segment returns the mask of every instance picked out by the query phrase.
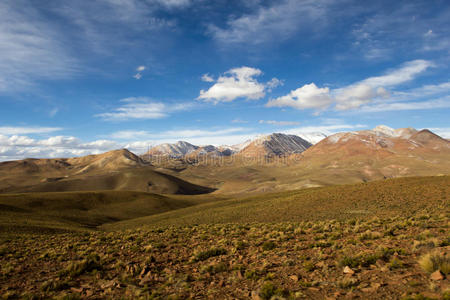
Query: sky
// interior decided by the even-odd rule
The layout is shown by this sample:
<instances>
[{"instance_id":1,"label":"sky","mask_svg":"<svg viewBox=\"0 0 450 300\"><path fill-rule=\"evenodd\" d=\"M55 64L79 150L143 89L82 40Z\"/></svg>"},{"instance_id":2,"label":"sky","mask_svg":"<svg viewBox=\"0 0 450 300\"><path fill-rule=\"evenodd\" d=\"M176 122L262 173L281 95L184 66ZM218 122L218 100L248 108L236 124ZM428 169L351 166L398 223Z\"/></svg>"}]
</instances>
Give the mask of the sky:
<instances>
[{"instance_id":1,"label":"sky","mask_svg":"<svg viewBox=\"0 0 450 300\"><path fill-rule=\"evenodd\" d=\"M212 1L202 0L1 0L0 8L0 160L10 160L28 157L66 157L94 154L125 147L137 153L143 153L149 147L162 143L183 140L199 145L237 144L258 135L278 132L294 134L320 132L328 135L336 132L369 129L381 124L395 128L412 127L419 129L427 128L444 137L450 138L450 2L445 0L406 1L312 0L245 1L221 0Z\"/></svg>"}]
</instances>

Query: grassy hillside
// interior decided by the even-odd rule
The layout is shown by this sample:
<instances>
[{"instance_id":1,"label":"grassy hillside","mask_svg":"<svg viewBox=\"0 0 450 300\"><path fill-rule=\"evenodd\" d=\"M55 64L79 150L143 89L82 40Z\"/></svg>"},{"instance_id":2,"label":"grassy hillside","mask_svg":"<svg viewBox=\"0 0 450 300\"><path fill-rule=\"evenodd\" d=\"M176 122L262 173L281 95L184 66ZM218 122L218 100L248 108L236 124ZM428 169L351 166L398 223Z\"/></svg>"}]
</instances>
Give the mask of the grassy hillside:
<instances>
[{"instance_id":1,"label":"grassy hillside","mask_svg":"<svg viewBox=\"0 0 450 300\"><path fill-rule=\"evenodd\" d=\"M74 192L10 194L0 195L0 231L47 231L51 232L55 231L79 230L85 228L93 228L102 224L152 215L203 203L209 201L201 197L194 198L186 197L170 197L150 193L121 191L97 191L95 192ZM213 196L209 200L217 200Z\"/></svg>"},{"instance_id":2,"label":"grassy hillside","mask_svg":"<svg viewBox=\"0 0 450 300\"><path fill-rule=\"evenodd\" d=\"M373 216L385 217L437 211L442 212L448 212L450 197L450 176L438 176L436 177L419 177L391 179L359 184L314 188L285 192L260 195L214 202L181 209L161 214L104 225L103 228L110 230L123 228L138 227L146 224L155 225L181 225L227 223L276 222L332 219L369 218Z\"/></svg>"},{"instance_id":3,"label":"grassy hillside","mask_svg":"<svg viewBox=\"0 0 450 300\"><path fill-rule=\"evenodd\" d=\"M390 179L360 184L316 188L238 198L228 198L211 195L162 195L123 191L13 194L0 196L0 295L6 299L223 299L354 299L448 299L450 268L449 212L450 176ZM88 229L97 225L106 231Z\"/></svg>"}]
</instances>

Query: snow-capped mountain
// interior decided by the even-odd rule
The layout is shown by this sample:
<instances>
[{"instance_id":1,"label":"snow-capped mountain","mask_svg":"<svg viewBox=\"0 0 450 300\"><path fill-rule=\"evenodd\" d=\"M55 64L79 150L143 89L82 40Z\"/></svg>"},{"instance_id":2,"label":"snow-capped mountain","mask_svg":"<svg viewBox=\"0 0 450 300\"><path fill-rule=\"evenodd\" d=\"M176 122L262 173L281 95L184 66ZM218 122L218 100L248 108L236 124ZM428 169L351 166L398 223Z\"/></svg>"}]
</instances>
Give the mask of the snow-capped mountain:
<instances>
[{"instance_id":1,"label":"snow-capped mountain","mask_svg":"<svg viewBox=\"0 0 450 300\"><path fill-rule=\"evenodd\" d=\"M376 134L383 135L389 137L394 137L399 138L408 139L417 132L417 130L413 128L404 128L394 129L384 125L379 125L372 129L372 131Z\"/></svg>"},{"instance_id":2,"label":"snow-capped mountain","mask_svg":"<svg viewBox=\"0 0 450 300\"><path fill-rule=\"evenodd\" d=\"M269 135L259 137L254 140L239 152L239 154L249 156L260 155L271 156L276 155L274 156L286 155L296 153L300 153L304 151L313 145L311 143L298 136L294 135L288 135L280 133L274 133Z\"/></svg>"},{"instance_id":3,"label":"snow-capped mountain","mask_svg":"<svg viewBox=\"0 0 450 300\"><path fill-rule=\"evenodd\" d=\"M184 141L177 141L179 142L173 144L167 143L158 145L150 149L146 154L147 155L160 155L174 157L182 157L195 151L200 147L196 146Z\"/></svg>"},{"instance_id":4,"label":"snow-capped mountain","mask_svg":"<svg viewBox=\"0 0 450 300\"><path fill-rule=\"evenodd\" d=\"M319 132L313 132L309 133L301 133L296 135L298 136L305 140L314 145L315 144L326 138L327 136L326 134Z\"/></svg>"}]
</instances>

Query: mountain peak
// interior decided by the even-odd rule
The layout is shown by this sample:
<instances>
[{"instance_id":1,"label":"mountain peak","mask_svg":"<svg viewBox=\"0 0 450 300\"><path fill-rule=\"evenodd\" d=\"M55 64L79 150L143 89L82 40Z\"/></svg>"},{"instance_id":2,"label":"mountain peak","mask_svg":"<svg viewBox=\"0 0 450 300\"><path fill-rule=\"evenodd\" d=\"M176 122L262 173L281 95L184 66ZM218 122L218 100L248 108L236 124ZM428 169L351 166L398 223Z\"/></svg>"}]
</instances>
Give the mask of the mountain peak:
<instances>
[{"instance_id":1,"label":"mountain peak","mask_svg":"<svg viewBox=\"0 0 450 300\"><path fill-rule=\"evenodd\" d=\"M298 136L294 135L290 135L279 133L274 133L269 135L259 137L253 141L243 149L240 152L240 154L252 156L258 155L271 156L278 156L296 153L300 153L304 151L312 145L312 144Z\"/></svg>"}]
</instances>

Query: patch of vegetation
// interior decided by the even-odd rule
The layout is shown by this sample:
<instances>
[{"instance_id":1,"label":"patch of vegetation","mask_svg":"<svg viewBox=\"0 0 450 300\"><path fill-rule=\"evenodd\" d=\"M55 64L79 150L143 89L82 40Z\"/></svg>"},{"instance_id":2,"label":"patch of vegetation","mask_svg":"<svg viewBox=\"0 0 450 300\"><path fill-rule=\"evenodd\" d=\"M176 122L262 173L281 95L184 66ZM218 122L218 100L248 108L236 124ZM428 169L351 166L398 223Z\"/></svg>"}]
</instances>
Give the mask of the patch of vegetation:
<instances>
[{"instance_id":1,"label":"patch of vegetation","mask_svg":"<svg viewBox=\"0 0 450 300\"><path fill-rule=\"evenodd\" d=\"M439 270L444 274L446 275L450 274L450 257L446 255L443 255L437 252L431 252L433 253L428 253L422 256L419 260L419 264L422 268L424 270L429 273Z\"/></svg>"},{"instance_id":2,"label":"patch of vegetation","mask_svg":"<svg viewBox=\"0 0 450 300\"><path fill-rule=\"evenodd\" d=\"M89 255L88 257L80 261L70 262L66 267L61 273L63 275L67 275L73 277L74 277L96 270L102 270L102 266L99 255Z\"/></svg>"},{"instance_id":3,"label":"patch of vegetation","mask_svg":"<svg viewBox=\"0 0 450 300\"><path fill-rule=\"evenodd\" d=\"M266 251L272 250L276 248L276 246L275 242L271 241L267 241L262 244L262 248L265 252Z\"/></svg>"},{"instance_id":4,"label":"patch of vegetation","mask_svg":"<svg viewBox=\"0 0 450 300\"><path fill-rule=\"evenodd\" d=\"M214 247L210 249L205 251L201 251L196 254L194 258L196 262L197 261L203 261L211 257L223 255L227 254L227 250L223 248L214 248Z\"/></svg>"}]
</instances>

